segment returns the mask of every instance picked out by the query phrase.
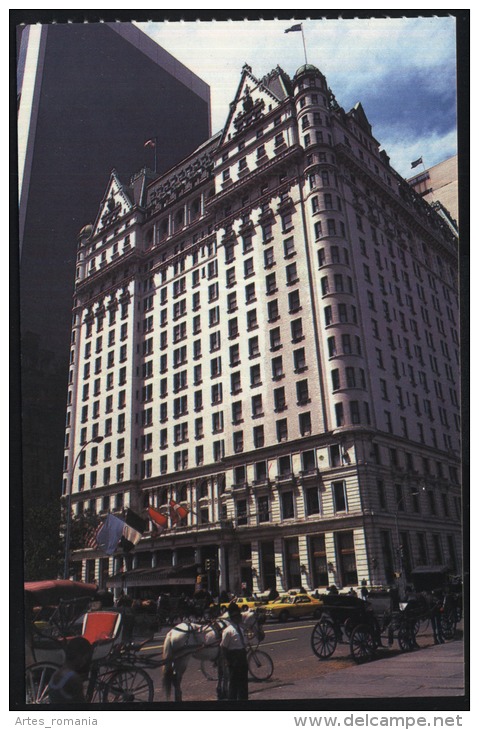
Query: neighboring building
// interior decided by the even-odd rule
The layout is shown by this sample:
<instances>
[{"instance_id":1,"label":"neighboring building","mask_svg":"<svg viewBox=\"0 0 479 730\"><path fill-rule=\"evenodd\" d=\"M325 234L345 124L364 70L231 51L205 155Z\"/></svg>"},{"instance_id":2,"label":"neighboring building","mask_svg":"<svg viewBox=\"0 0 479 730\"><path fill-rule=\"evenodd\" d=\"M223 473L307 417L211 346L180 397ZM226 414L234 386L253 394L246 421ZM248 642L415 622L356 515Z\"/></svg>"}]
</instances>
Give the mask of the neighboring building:
<instances>
[{"instance_id":1,"label":"neighboring building","mask_svg":"<svg viewBox=\"0 0 479 730\"><path fill-rule=\"evenodd\" d=\"M246 64L224 130L150 185L141 171L126 184L114 170L94 222L83 229L79 238L71 352L64 481L65 493L72 477L75 511L92 509L102 516L130 507L143 516L150 505L167 515L171 498L189 512L177 525L159 532L152 523L133 553L107 557L89 548L74 554L75 574L111 587L147 592L193 589L196 575L213 563L219 570L219 588L239 591L243 582L253 589L343 586L391 582L402 561L405 578L415 566L446 564L453 573L461 570L461 521L457 240L446 225L395 171L376 140L360 103L347 113L337 104L322 73L312 65L301 66L292 80L279 68L258 80Z\"/></svg>"},{"instance_id":2,"label":"neighboring building","mask_svg":"<svg viewBox=\"0 0 479 730\"><path fill-rule=\"evenodd\" d=\"M148 37L129 23L49 24L18 27L18 137L20 288L22 366L23 474L25 503L56 500L60 494L62 473L62 443L64 431L64 393L67 386L71 307L76 251L72 244L83 222L94 216L102 190L104 172L115 166L122 175L146 164L154 168L155 152L143 143L158 135L157 159L159 171L164 171L188 154L209 134L209 87ZM31 367L39 348L50 355L46 372ZM43 458L40 467L35 449L41 445ZM53 380L49 377L52 366L58 374Z\"/></svg>"},{"instance_id":3,"label":"neighboring building","mask_svg":"<svg viewBox=\"0 0 479 730\"><path fill-rule=\"evenodd\" d=\"M441 215L456 233L458 230L459 213L458 206L459 191L458 186L458 161L456 155L432 167L417 174L408 180L411 187Z\"/></svg>"}]
</instances>

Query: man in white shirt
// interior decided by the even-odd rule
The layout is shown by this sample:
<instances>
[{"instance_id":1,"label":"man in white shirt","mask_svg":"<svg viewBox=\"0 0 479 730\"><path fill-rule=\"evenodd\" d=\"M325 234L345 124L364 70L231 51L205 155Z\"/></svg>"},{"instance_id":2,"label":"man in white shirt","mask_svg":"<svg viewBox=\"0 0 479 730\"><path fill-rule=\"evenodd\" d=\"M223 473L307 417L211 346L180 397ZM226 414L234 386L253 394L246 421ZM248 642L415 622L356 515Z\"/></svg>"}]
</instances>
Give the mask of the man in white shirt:
<instances>
[{"instance_id":1,"label":"man in white shirt","mask_svg":"<svg viewBox=\"0 0 479 730\"><path fill-rule=\"evenodd\" d=\"M223 630L221 645L227 664L229 677L228 692L228 699L233 700L244 700L248 699L248 675L247 648L242 621L241 611L236 603L230 603L228 610L231 624Z\"/></svg>"}]
</instances>

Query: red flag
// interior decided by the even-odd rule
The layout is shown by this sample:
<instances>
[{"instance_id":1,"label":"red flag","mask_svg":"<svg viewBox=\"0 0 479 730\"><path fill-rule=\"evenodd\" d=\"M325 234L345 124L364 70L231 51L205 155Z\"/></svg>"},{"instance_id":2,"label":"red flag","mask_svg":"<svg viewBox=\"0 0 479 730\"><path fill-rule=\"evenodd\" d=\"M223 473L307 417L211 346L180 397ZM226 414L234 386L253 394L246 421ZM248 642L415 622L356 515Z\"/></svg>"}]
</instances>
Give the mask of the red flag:
<instances>
[{"instance_id":1,"label":"red flag","mask_svg":"<svg viewBox=\"0 0 479 730\"><path fill-rule=\"evenodd\" d=\"M147 511L150 519L154 522L156 526L162 530L166 528L168 521L166 516L150 506L149 506Z\"/></svg>"},{"instance_id":2,"label":"red flag","mask_svg":"<svg viewBox=\"0 0 479 730\"><path fill-rule=\"evenodd\" d=\"M186 517L189 511L173 500L170 500L170 512L171 522L174 527L178 522Z\"/></svg>"}]
</instances>

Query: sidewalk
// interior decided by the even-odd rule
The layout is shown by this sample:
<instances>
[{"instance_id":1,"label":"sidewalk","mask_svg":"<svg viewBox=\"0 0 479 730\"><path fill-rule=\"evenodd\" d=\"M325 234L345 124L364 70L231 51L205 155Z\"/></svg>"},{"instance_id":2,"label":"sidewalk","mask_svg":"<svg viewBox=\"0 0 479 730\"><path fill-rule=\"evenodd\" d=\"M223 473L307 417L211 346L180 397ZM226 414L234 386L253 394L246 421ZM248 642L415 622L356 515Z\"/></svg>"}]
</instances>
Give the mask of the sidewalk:
<instances>
[{"instance_id":1,"label":"sidewalk","mask_svg":"<svg viewBox=\"0 0 479 730\"><path fill-rule=\"evenodd\" d=\"M462 640L447 643L389 657L386 652L381 658L318 678L285 683L281 686L268 689L267 685L256 686L250 694L250 700L292 699L371 698L418 697L442 697L463 696L465 684L464 673L464 645Z\"/></svg>"}]
</instances>

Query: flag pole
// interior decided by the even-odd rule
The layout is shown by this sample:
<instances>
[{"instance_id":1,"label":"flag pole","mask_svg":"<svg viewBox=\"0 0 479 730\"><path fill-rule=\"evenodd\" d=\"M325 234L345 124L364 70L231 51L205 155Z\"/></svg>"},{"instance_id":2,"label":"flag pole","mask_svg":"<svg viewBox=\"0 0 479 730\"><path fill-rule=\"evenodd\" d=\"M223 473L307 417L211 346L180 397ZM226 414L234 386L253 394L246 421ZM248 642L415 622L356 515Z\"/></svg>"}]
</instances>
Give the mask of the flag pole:
<instances>
[{"instance_id":1,"label":"flag pole","mask_svg":"<svg viewBox=\"0 0 479 730\"><path fill-rule=\"evenodd\" d=\"M301 22L301 29L302 37L304 52L305 60L305 64L307 64L308 63L307 58L306 48L304 32L303 28L303 24Z\"/></svg>"}]
</instances>

